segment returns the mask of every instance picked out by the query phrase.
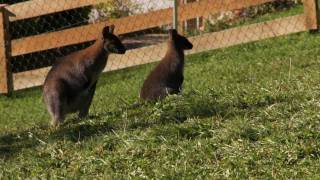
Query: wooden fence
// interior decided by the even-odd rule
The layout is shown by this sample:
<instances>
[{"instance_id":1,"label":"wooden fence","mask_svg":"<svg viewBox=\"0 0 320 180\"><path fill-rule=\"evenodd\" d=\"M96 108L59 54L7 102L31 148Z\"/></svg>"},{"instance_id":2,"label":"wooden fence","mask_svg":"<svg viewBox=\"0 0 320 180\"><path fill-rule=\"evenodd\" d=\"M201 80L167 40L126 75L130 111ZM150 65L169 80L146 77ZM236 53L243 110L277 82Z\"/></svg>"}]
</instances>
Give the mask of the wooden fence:
<instances>
[{"instance_id":1,"label":"wooden fence","mask_svg":"<svg viewBox=\"0 0 320 180\"><path fill-rule=\"evenodd\" d=\"M10 39L10 35L7 31L10 23L19 20L37 17L50 14L87 6L103 2L103 0L64 0L63 6L57 6L61 0L31 0L26 2L15 4L10 6L2 7L0 13L0 94L7 94L13 91L42 85L45 77L50 67L43 68L24 72L12 73L9 63L12 57L28 54L91 41L96 39L99 32L105 24L114 24L116 27L116 34L124 34L139 31L172 23L172 8L159 10L144 14L135 15L110 21L87 25L54 32L47 33L13 40ZM197 42L195 48L188 53L196 53L212 49L220 48L253 41L310 30L318 28L317 11L317 0L304 0L304 13L297 15L278 19L271 21L233 28L218 32L204 34L190 38L192 42ZM199 12L203 16L220 12L239 9L274 1L275 0L203 0L201 1L179 6L179 21L191 19L195 17L199 17ZM160 44L127 51L126 54L120 57L116 55L110 56L105 71L115 70L152 62L157 61L165 51L166 48L164 44ZM37 11L32 11L29 9L37 9ZM207 43L209 41L218 43ZM228 40L224 40L227 36Z\"/></svg>"}]
</instances>

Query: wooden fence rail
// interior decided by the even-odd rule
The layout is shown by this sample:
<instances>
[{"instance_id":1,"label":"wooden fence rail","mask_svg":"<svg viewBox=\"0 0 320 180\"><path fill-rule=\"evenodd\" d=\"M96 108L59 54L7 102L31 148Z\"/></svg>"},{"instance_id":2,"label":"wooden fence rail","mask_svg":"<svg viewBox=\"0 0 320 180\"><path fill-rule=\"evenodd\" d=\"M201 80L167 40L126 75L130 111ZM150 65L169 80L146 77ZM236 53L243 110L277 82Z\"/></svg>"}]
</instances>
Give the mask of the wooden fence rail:
<instances>
[{"instance_id":1,"label":"wooden fence rail","mask_svg":"<svg viewBox=\"0 0 320 180\"><path fill-rule=\"evenodd\" d=\"M21 3L14 4L12 5L7 7L7 9L10 13L9 19L11 22L19 20L37 17L50 14L69 10L82 7L94 5L103 2L103 0L32 0Z\"/></svg>"},{"instance_id":2,"label":"wooden fence rail","mask_svg":"<svg viewBox=\"0 0 320 180\"><path fill-rule=\"evenodd\" d=\"M10 59L11 54L10 56L11 51L10 46L11 41L10 40L7 26L8 28L9 23L6 11L4 7L0 7L0 57L0 93L3 93L8 94L13 91L13 86L12 75L9 63Z\"/></svg>"},{"instance_id":3,"label":"wooden fence rail","mask_svg":"<svg viewBox=\"0 0 320 180\"><path fill-rule=\"evenodd\" d=\"M124 34L132 32L139 31L172 23L172 8L167 9L159 10L145 14L135 15L114 20L107 22L103 22L69 29L61 31L55 32L19 39L12 42L12 55L16 56L36 52L61 47L91 41L96 39L99 32L106 24L114 24L116 27L116 34ZM182 21L196 17L199 15L205 16L211 13L215 13L223 11L239 9L272 1L274 0L219 0L220 2L213 0L204 0L202 1L188 4L180 6L179 15L179 21ZM45 42L47 43L40 43Z\"/></svg>"},{"instance_id":4,"label":"wooden fence rail","mask_svg":"<svg viewBox=\"0 0 320 180\"><path fill-rule=\"evenodd\" d=\"M266 22L245 26L230 29L218 32L206 34L190 38L191 42L195 45L193 50L187 52L190 54L197 53L213 49L216 49L244 43L261 40L269 38L288 34L298 32L306 31L307 29L304 23L304 14L290 17L283 18L272 21ZM104 72L116 70L158 61L166 52L166 43L155 45L127 51L125 55L112 55L109 57L107 66L104 71ZM50 69L50 67L24 72L14 74L14 84L15 90L23 89L35 86L39 86L43 84L46 75ZM224 37L228 37L228 40L224 40ZM216 42L214 43L206 43L209 42Z\"/></svg>"},{"instance_id":5,"label":"wooden fence rail","mask_svg":"<svg viewBox=\"0 0 320 180\"><path fill-rule=\"evenodd\" d=\"M95 4L103 2L103 0L31 0L26 2L13 5L7 7L0 18L0 93L6 94L13 90L17 90L42 85L44 78L50 67L24 72L12 74L8 66L11 57L57 48L91 41L96 39L97 35L101 28L107 24L114 24L117 28L116 34L124 34L132 32L139 31L171 23L172 8L159 10L144 14L136 15L100 23L87 25L56 32L48 33L12 40L10 39L5 30L9 24L4 22L11 22L23 19L31 18ZM304 14L246 26L238 27L219 32L206 34L190 38L196 45L194 49L191 53L195 53L207 50L225 47L242 43L249 42L312 29L317 29L318 25L316 0L304 0L305 9ZM230 10L240 9L273 1L274 0L203 0L201 1L179 6L179 21L187 20L192 18ZM165 48L164 44L154 46L146 47L128 51L123 57L111 56L105 71L115 70L137 65L148 63L158 60L161 54L165 53ZM200 43L204 40L214 42L220 42L215 44L207 43ZM32 11L33 8L37 8L37 11ZM63 1L63 6L59 5Z\"/></svg>"}]
</instances>

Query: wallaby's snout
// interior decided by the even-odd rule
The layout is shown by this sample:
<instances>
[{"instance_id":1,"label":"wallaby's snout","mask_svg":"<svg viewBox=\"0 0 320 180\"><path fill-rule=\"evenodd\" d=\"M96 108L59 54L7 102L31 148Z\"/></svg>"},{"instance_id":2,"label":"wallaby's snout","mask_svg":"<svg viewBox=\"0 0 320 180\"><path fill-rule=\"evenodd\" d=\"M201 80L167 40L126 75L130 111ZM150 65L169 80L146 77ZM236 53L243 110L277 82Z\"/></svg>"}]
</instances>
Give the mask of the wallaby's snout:
<instances>
[{"instance_id":1,"label":"wallaby's snout","mask_svg":"<svg viewBox=\"0 0 320 180\"><path fill-rule=\"evenodd\" d=\"M184 49L187 50L191 50L193 48L193 44L187 39L185 37L186 41L184 45Z\"/></svg>"},{"instance_id":2,"label":"wallaby's snout","mask_svg":"<svg viewBox=\"0 0 320 180\"><path fill-rule=\"evenodd\" d=\"M193 48L193 44L185 37L179 34L178 33L175 29L170 29L169 32L169 36L171 41L173 41L175 45L179 48L183 50L189 50Z\"/></svg>"},{"instance_id":3,"label":"wallaby's snout","mask_svg":"<svg viewBox=\"0 0 320 180\"><path fill-rule=\"evenodd\" d=\"M115 53L120 54L125 54L126 53L126 49L124 45L121 43L116 47L118 47L116 51L118 51Z\"/></svg>"},{"instance_id":4,"label":"wallaby's snout","mask_svg":"<svg viewBox=\"0 0 320 180\"><path fill-rule=\"evenodd\" d=\"M105 43L105 50L108 52L116 54L125 54L126 50L125 46L119 41L120 42L111 42Z\"/></svg>"},{"instance_id":5,"label":"wallaby's snout","mask_svg":"<svg viewBox=\"0 0 320 180\"><path fill-rule=\"evenodd\" d=\"M123 44L119 38L115 35L113 34L114 30L114 26L108 27L108 26L103 29L104 47L105 51L110 52L108 53L121 54L125 54L126 50L125 46Z\"/></svg>"}]
</instances>

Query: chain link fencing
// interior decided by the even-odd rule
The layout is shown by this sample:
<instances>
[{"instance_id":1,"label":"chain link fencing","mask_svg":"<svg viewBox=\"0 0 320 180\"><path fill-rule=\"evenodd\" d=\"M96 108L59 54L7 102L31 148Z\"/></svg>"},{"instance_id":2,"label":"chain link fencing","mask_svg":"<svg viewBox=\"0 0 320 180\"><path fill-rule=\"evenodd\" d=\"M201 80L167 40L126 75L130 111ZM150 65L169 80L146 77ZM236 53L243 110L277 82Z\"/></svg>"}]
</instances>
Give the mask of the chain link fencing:
<instances>
[{"instance_id":1,"label":"chain link fencing","mask_svg":"<svg viewBox=\"0 0 320 180\"><path fill-rule=\"evenodd\" d=\"M50 119L42 101L41 92L41 86L49 69L59 58L71 53L85 48L91 45L106 24L115 24L116 32L120 37L128 50L125 55L111 55L104 73L100 79L94 100L90 110L90 114L97 115L119 108L118 104L131 104L137 101L139 92L143 81L151 70L164 55L166 51L167 32L172 26L172 13L173 1L169 0L158 1L154 0L104 0L100 1L84 0L79 1L61 0L35 0L31 1L1 1L9 4L3 17L8 19L9 23L4 28L4 34L8 34L8 38L2 41L2 46L6 47L10 55L2 57L9 67L5 73L12 77L12 83L8 80L2 80L1 83L8 83L2 87L8 88L12 87L13 91L10 96L0 96L0 121L7 122L25 122L30 127L40 122L47 123ZM224 49L231 46L239 45L240 51L246 51L246 43L257 41L298 32L306 31L311 28L306 27L306 18L308 14L304 13L304 2L296 0L253 0L247 1L223 0L179 0L178 5L178 31L189 38L195 47L190 51L186 52L188 55L206 52L216 49ZM212 88L204 82L192 77L201 77L203 71L208 69L205 65L192 69L193 65L201 62L201 58L194 61L194 57L186 63L186 80L184 86L185 91L202 90Z\"/></svg>"}]
</instances>

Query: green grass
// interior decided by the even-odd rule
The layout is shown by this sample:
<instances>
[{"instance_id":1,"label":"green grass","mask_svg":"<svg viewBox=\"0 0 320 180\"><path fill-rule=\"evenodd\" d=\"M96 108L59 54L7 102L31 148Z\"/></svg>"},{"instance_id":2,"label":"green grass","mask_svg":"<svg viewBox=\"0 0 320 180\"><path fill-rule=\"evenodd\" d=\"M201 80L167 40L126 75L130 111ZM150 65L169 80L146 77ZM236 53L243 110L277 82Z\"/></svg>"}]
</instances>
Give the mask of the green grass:
<instances>
[{"instance_id":1,"label":"green grass","mask_svg":"<svg viewBox=\"0 0 320 180\"><path fill-rule=\"evenodd\" d=\"M181 95L169 97L163 101L153 104L144 104L139 107L130 106L137 101L139 89L143 80L154 64L109 73L104 75L100 81L88 119L79 120L73 116L68 117L66 122L59 130L53 130L48 127L49 117L43 105L40 88L15 93L12 97L0 97L0 179L13 179L31 177L59 179L64 177L73 179L84 178L118 179L137 178L175 179L180 178L192 179L255 178L263 179L268 178L285 179L289 178L310 179L320 177L320 115L320 61L320 34L300 33L293 35L187 56L184 90Z\"/></svg>"}]
</instances>

